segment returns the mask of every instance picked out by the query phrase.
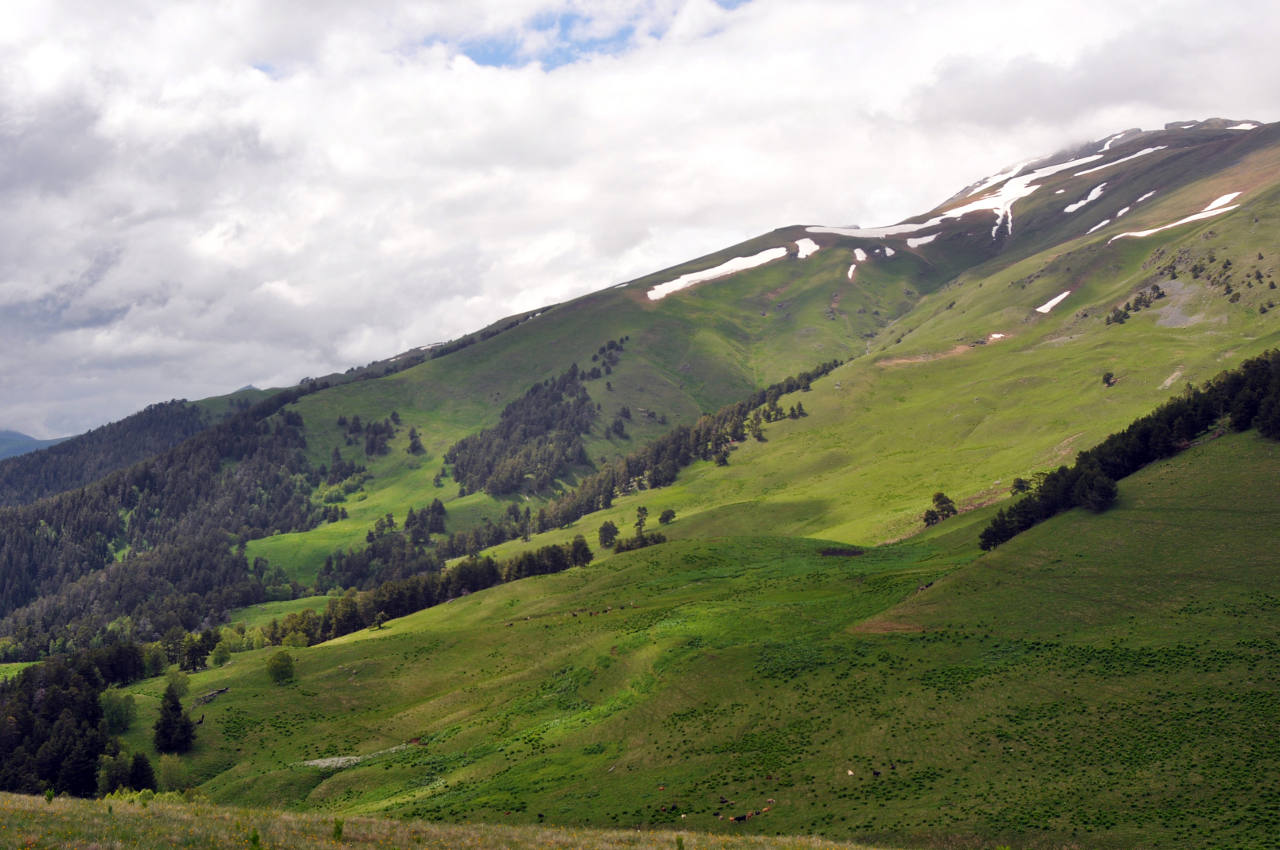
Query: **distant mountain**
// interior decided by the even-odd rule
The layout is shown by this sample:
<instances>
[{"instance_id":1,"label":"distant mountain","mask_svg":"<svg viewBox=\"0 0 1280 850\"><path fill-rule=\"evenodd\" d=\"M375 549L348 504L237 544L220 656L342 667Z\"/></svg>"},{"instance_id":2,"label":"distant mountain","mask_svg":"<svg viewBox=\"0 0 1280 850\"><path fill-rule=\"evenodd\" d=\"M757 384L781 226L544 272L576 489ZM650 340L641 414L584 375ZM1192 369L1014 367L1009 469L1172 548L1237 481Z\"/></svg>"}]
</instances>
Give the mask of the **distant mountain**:
<instances>
[{"instance_id":1,"label":"distant mountain","mask_svg":"<svg viewBox=\"0 0 1280 850\"><path fill-rule=\"evenodd\" d=\"M3 430L0 434L0 460L21 455L55 445L67 438L59 438L48 440L40 440L15 431Z\"/></svg>"}]
</instances>

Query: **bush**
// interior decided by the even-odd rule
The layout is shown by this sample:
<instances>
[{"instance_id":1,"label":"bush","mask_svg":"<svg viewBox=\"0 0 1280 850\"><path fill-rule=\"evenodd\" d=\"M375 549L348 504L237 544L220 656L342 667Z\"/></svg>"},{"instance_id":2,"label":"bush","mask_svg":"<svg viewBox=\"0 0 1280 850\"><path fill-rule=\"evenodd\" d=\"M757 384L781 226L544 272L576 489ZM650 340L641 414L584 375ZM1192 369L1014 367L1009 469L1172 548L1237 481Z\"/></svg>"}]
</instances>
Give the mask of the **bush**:
<instances>
[{"instance_id":1,"label":"bush","mask_svg":"<svg viewBox=\"0 0 1280 850\"><path fill-rule=\"evenodd\" d=\"M272 681L278 685L284 684L294 679L294 664L292 656L286 651L282 650L271 656L267 663L267 672Z\"/></svg>"},{"instance_id":2,"label":"bush","mask_svg":"<svg viewBox=\"0 0 1280 850\"><path fill-rule=\"evenodd\" d=\"M137 711L133 695L124 693L114 689L109 689L102 692L99 699L103 715L109 734L116 735L126 732L132 725L136 717Z\"/></svg>"},{"instance_id":3,"label":"bush","mask_svg":"<svg viewBox=\"0 0 1280 850\"><path fill-rule=\"evenodd\" d=\"M174 755L162 755L159 762L158 782L160 790L169 792L185 790L191 783L189 771L183 760Z\"/></svg>"}]
</instances>

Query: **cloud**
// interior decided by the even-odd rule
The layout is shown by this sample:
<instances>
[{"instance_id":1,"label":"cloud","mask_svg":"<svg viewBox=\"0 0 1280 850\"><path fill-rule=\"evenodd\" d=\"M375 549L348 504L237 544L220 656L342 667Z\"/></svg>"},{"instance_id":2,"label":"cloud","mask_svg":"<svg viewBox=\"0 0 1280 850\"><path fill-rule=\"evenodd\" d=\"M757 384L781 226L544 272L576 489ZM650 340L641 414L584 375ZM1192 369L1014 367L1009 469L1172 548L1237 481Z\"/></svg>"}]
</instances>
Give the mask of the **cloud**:
<instances>
[{"instance_id":1,"label":"cloud","mask_svg":"<svg viewBox=\"0 0 1280 850\"><path fill-rule=\"evenodd\" d=\"M203 397L247 384L280 385L458 335L507 315L636 277L788 223L886 224L928 209L954 191L1006 164L1130 126L1210 115L1274 120L1276 17L1259 2L1047 2L1003 7L975 0L889 4L846 0L608 0L479 0L473 3L170 2L126 0L106 6L70 1L4 3L0 12L0 325L9 343L0 350L0 425L42 437L78 431L171 396Z\"/></svg>"}]
</instances>

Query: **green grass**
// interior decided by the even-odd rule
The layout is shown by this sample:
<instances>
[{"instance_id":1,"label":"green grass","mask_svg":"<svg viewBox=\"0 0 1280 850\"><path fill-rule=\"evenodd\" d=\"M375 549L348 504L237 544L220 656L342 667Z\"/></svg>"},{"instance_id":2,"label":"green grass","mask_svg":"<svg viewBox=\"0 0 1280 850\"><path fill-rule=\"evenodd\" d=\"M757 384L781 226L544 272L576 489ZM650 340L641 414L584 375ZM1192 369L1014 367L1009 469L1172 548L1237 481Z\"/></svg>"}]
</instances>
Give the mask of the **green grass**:
<instances>
[{"instance_id":1,"label":"green grass","mask_svg":"<svg viewBox=\"0 0 1280 850\"><path fill-rule=\"evenodd\" d=\"M298 598L294 600L268 602L233 610L228 616L228 623L232 625L243 623L247 628L264 627L272 620L283 620L287 614L310 610L321 612L326 608L329 597L321 595Z\"/></svg>"},{"instance_id":2,"label":"green grass","mask_svg":"<svg viewBox=\"0 0 1280 850\"><path fill-rule=\"evenodd\" d=\"M1066 513L978 559L975 540L989 507L948 520L918 539L853 557L823 557L819 541L771 538L688 539L601 560L581 569L501 586L319 646L296 650L298 682L271 686L262 667L271 650L238 654L226 668L193 675L192 693L231 688L207 707L191 768L212 800L253 805L286 803L301 810L509 824L551 822L570 827L682 828L715 833L741 828L918 847L958 841L1019 846L1266 846L1280 815L1276 799L1258 796L1258 779L1280 771L1280 753L1270 733L1280 710L1280 649L1274 641L1280 594L1269 535L1280 515L1272 483L1280 467L1280 448L1249 433L1210 442L1122 482L1120 503L1106 514ZM159 681L138 686L140 718L131 744L143 748L160 691ZM768 817L733 826L720 818L769 805ZM346 767L305 766L302 762L340 756L362 757Z\"/></svg>"},{"instance_id":3,"label":"green grass","mask_svg":"<svg viewBox=\"0 0 1280 850\"><path fill-rule=\"evenodd\" d=\"M9 663L0 663L0 683L15 676L34 662L13 662Z\"/></svg>"}]
</instances>

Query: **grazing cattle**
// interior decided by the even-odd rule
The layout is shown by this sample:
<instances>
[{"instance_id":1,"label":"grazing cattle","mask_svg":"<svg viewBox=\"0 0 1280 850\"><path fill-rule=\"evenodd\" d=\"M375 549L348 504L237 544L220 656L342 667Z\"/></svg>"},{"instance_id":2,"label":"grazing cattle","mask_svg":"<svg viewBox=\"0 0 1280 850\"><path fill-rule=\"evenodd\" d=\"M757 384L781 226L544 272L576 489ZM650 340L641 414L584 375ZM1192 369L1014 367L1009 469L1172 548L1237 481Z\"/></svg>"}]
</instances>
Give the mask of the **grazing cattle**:
<instances>
[{"instance_id":1,"label":"grazing cattle","mask_svg":"<svg viewBox=\"0 0 1280 850\"><path fill-rule=\"evenodd\" d=\"M877 778L881 776L881 772L877 769L873 769L872 772L874 777L878 777Z\"/></svg>"}]
</instances>

